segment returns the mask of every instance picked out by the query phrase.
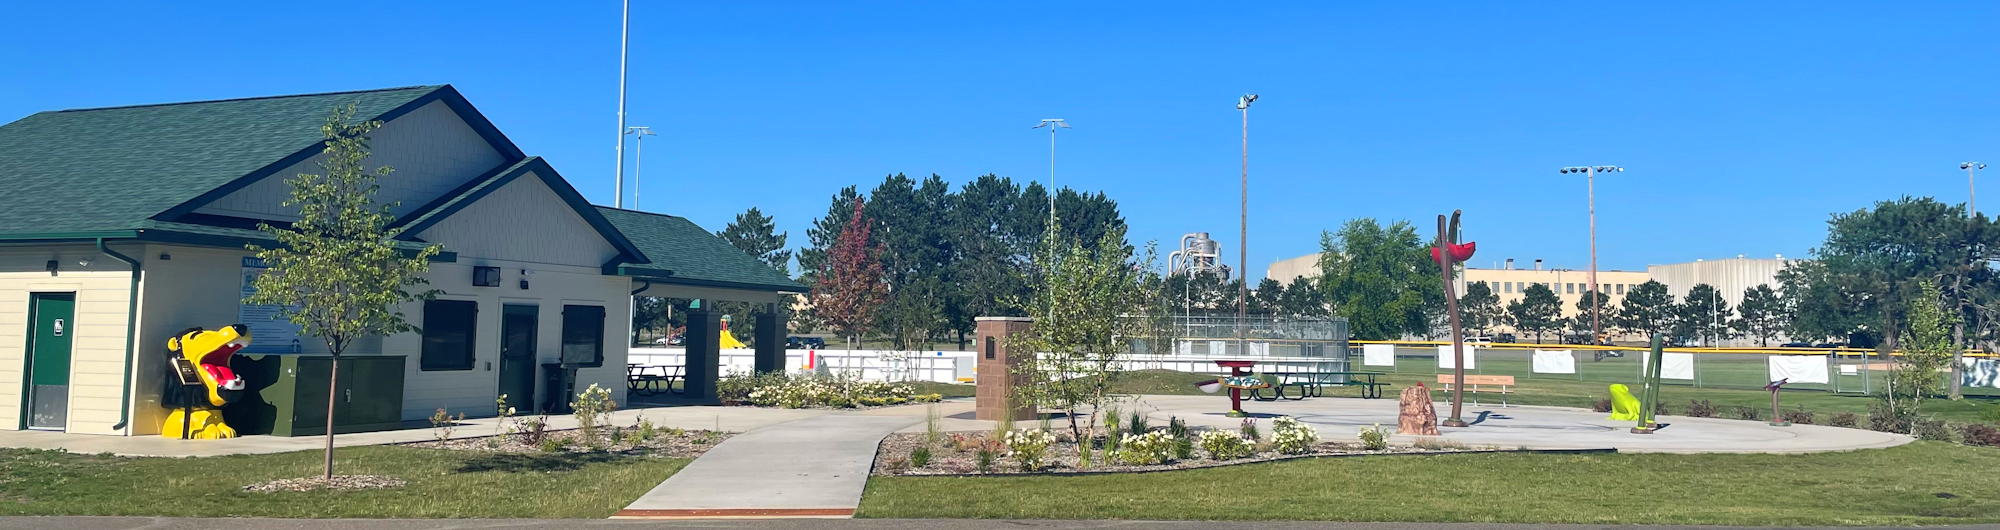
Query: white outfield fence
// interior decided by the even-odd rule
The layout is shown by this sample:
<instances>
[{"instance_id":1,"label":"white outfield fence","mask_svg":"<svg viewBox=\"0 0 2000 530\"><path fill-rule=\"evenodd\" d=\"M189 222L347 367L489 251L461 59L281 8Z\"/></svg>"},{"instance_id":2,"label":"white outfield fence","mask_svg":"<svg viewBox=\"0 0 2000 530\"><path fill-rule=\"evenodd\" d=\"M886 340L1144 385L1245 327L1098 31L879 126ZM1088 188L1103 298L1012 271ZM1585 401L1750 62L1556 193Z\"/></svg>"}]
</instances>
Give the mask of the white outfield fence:
<instances>
[{"instance_id":1,"label":"white outfield fence","mask_svg":"<svg viewBox=\"0 0 2000 530\"><path fill-rule=\"evenodd\" d=\"M977 359L975 352L958 351L827 350L786 350L786 370L791 371L827 371L833 373L856 373L866 381L925 381L945 383L970 382L975 378ZM1127 354L1125 358L1125 370L1161 369L1194 373L1227 374L1228 370L1215 364L1218 359L1260 360L1259 371L1266 373L1349 371L1348 359L1344 357L1313 357L1258 355L1236 356ZM631 348L627 363L648 366L685 366L684 347ZM754 369L754 349L725 349L720 351L719 374L750 374Z\"/></svg>"}]
</instances>

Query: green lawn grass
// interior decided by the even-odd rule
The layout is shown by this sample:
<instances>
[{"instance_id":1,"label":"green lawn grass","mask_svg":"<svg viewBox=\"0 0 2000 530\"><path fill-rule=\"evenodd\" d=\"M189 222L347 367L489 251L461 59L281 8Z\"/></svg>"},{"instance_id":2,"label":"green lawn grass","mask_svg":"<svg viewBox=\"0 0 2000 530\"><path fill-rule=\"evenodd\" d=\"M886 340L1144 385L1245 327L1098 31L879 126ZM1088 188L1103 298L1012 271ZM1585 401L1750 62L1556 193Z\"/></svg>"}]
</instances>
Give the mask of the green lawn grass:
<instances>
[{"instance_id":1,"label":"green lawn grass","mask_svg":"<svg viewBox=\"0 0 2000 530\"><path fill-rule=\"evenodd\" d=\"M2000 449L1918 442L1897 448L1803 455L1708 455L1618 454L1568 455L1504 454L1330 458L1158 473L1061 477L874 477L869 484L858 515L877 518L981 518L1401 521L1534 523L1790 525L1886 525L2000 523L2000 473Z\"/></svg>"},{"instance_id":2,"label":"green lawn grass","mask_svg":"<svg viewBox=\"0 0 2000 530\"><path fill-rule=\"evenodd\" d=\"M321 451L197 458L132 458L20 449L0 449L0 515L63 515L212 517L355 518L602 518L610 516L683 467L690 460L604 454L500 454L384 446L341 448L335 453L337 473L388 475L408 480L407 487L383 490L253 493L241 490L246 485L272 479L316 476L321 472Z\"/></svg>"}]
</instances>

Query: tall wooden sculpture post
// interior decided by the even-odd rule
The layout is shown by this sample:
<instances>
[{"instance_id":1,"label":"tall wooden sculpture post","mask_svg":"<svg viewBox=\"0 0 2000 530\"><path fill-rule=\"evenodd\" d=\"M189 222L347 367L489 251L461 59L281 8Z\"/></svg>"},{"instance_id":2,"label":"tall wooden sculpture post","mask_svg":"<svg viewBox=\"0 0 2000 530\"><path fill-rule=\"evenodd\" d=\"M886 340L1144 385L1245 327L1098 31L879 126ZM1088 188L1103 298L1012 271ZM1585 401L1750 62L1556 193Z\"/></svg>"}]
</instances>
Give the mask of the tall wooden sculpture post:
<instances>
[{"instance_id":1,"label":"tall wooden sculpture post","mask_svg":"<svg viewBox=\"0 0 2000 530\"><path fill-rule=\"evenodd\" d=\"M1431 249L1433 260L1440 264L1446 302L1452 333L1452 354L1454 359L1451 415L1440 424L1447 427L1468 427L1467 423L1461 419L1464 378L1463 333L1453 281L1455 264L1470 259L1476 248L1476 244L1471 242L1458 244L1461 211L1455 210L1448 218L1443 214L1438 217L1438 244Z\"/></svg>"}]
</instances>

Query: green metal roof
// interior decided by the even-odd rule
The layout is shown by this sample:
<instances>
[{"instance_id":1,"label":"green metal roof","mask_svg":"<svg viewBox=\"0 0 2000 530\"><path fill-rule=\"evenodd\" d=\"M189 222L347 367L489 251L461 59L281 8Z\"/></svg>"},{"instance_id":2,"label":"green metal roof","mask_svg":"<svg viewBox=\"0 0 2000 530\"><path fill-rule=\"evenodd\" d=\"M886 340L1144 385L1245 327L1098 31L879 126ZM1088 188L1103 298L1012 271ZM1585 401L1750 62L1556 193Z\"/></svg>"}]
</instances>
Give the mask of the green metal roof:
<instances>
[{"instance_id":1,"label":"green metal roof","mask_svg":"<svg viewBox=\"0 0 2000 530\"><path fill-rule=\"evenodd\" d=\"M646 278L657 283L671 283L782 292L806 292L805 288L782 273L686 219L674 216L597 206L597 210L646 255L650 264L617 266L619 274Z\"/></svg>"},{"instance_id":2,"label":"green metal roof","mask_svg":"<svg viewBox=\"0 0 2000 530\"><path fill-rule=\"evenodd\" d=\"M355 103L357 116L379 119L386 114L406 112L414 104L440 91L456 92L443 85L361 91L43 112L0 126L0 183L6 183L9 199L0 205L0 234L54 234L137 229L145 221L201 197L230 189L246 177L273 172L311 155L323 139L319 127L335 107Z\"/></svg>"}]
</instances>

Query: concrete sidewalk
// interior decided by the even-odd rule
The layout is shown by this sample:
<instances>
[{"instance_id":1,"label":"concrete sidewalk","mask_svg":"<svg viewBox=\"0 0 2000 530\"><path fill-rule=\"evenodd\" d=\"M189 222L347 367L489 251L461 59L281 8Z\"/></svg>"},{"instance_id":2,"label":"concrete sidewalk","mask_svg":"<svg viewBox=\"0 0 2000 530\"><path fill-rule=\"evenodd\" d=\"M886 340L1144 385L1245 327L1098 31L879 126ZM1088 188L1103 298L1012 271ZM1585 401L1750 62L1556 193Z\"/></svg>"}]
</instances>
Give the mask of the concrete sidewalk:
<instances>
[{"instance_id":1,"label":"concrete sidewalk","mask_svg":"<svg viewBox=\"0 0 2000 530\"><path fill-rule=\"evenodd\" d=\"M612 517L623 519L812 518L852 518L869 478L879 442L890 433L924 421L925 407L915 406L819 416L772 425L740 434L722 442Z\"/></svg>"},{"instance_id":2,"label":"concrete sidewalk","mask_svg":"<svg viewBox=\"0 0 2000 530\"><path fill-rule=\"evenodd\" d=\"M80 434L40 431L0 431L0 448L58 449L87 454L110 453L122 456L153 456L176 457L264 454L323 449L324 438L320 436L289 437L273 436L254 436L217 440L183 440L152 436L128 436ZM633 425L642 416L662 427L743 432L771 425L828 414L833 411L710 406L678 406L621 410L610 415L612 424ZM400 430L342 434L335 437L337 447L397 444L435 440L435 431L425 422L405 422L413 427ZM500 426L498 417L461 420L454 428L453 439L473 438L494 435ZM571 415L550 415L548 419L550 429L571 429L578 425Z\"/></svg>"}]
</instances>

